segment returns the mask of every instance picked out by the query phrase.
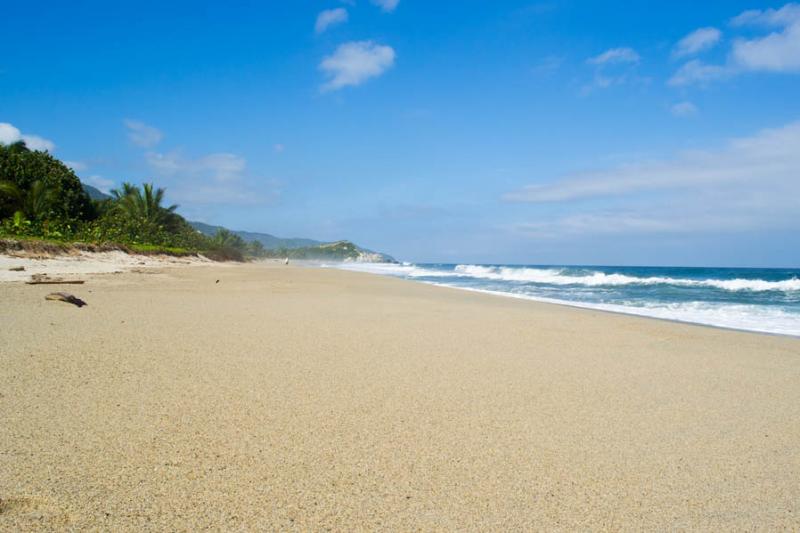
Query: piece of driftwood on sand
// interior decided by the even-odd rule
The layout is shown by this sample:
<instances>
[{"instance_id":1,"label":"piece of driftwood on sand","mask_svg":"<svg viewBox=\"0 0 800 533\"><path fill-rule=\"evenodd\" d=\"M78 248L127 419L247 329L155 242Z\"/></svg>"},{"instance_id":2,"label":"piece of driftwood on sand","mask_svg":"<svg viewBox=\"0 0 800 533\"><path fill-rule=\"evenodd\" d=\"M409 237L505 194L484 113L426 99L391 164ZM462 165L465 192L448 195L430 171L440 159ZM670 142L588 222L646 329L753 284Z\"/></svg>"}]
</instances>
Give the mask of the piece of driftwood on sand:
<instances>
[{"instance_id":1,"label":"piece of driftwood on sand","mask_svg":"<svg viewBox=\"0 0 800 533\"><path fill-rule=\"evenodd\" d=\"M68 280L58 277L50 277L46 274L33 274L30 280L25 283L30 285L53 284L83 284L86 282L83 280Z\"/></svg>"},{"instance_id":2,"label":"piece of driftwood on sand","mask_svg":"<svg viewBox=\"0 0 800 533\"><path fill-rule=\"evenodd\" d=\"M83 284L86 282L83 280L65 280L53 279L51 280L33 280L26 282L26 284L33 285L46 285L51 284L49 285L66 284Z\"/></svg>"},{"instance_id":3,"label":"piece of driftwood on sand","mask_svg":"<svg viewBox=\"0 0 800 533\"><path fill-rule=\"evenodd\" d=\"M84 301L71 294L63 292L55 292L47 295L45 297L46 300L57 301L61 301L72 304L80 308L88 304Z\"/></svg>"}]
</instances>

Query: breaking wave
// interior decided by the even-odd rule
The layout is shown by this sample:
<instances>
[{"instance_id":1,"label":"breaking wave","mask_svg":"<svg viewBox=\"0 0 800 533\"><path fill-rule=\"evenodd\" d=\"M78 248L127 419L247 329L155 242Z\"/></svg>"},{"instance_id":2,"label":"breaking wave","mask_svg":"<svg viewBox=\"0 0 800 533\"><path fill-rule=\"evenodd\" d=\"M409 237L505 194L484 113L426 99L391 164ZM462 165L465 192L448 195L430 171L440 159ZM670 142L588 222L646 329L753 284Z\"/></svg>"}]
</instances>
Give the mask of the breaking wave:
<instances>
[{"instance_id":1,"label":"breaking wave","mask_svg":"<svg viewBox=\"0 0 800 533\"><path fill-rule=\"evenodd\" d=\"M647 277L639 277L616 273L592 272L582 275L571 274L563 269L545 269L521 267L494 267L474 265L456 265L453 275L501 281L524 282L553 285L580 285L592 287L629 285L669 285L687 287L710 287L731 291L800 291L800 280L796 277L787 280L775 281L739 278L731 279L691 279L655 276Z\"/></svg>"}]
</instances>

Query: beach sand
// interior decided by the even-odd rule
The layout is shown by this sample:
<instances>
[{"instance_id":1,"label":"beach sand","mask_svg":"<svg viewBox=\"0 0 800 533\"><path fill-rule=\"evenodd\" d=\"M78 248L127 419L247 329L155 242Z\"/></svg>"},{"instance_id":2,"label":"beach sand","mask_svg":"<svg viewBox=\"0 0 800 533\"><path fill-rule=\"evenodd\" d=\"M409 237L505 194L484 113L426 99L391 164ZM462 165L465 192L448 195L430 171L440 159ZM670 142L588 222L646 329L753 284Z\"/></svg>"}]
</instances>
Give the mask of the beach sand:
<instances>
[{"instance_id":1,"label":"beach sand","mask_svg":"<svg viewBox=\"0 0 800 533\"><path fill-rule=\"evenodd\" d=\"M703 530L800 529L800 340L702 327L517 300L338 270L251 264L233 267L205 266L92 276L84 286L61 287L0 283L0 530L355 530ZM89 303L83 309L43 299L53 290L69 290Z\"/></svg>"}]
</instances>

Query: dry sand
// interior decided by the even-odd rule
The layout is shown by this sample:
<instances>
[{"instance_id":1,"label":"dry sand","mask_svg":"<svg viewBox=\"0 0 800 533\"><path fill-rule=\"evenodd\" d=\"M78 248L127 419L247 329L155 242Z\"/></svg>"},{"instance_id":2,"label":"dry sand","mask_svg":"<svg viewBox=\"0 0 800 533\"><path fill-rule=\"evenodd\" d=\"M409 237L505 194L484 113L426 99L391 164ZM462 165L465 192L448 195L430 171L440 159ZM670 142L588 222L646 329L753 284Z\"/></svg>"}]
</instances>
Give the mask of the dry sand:
<instances>
[{"instance_id":1,"label":"dry sand","mask_svg":"<svg viewBox=\"0 0 800 533\"><path fill-rule=\"evenodd\" d=\"M159 275L129 273L93 277L84 287L67 288L90 303L83 309L43 299L53 287L0 283L0 530L288 530L800 530L800 340L708 328L509 299L357 273L307 268L250 265L167 270Z\"/></svg>"},{"instance_id":2,"label":"dry sand","mask_svg":"<svg viewBox=\"0 0 800 533\"><path fill-rule=\"evenodd\" d=\"M97 252L76 252L52 256L47 254L41 255L22 250L16 256L0 254L0 282L19 281L28 281L32 275L41 274L67 276L71 279L79 279L86 274L116 274L129 271L179 265L183 266L209 264L210 260L196 256L177 257L162 255L142 255L128 254L121 251ZM18 270L21 266L25 270Z\"/></svg>"}]
</instances>

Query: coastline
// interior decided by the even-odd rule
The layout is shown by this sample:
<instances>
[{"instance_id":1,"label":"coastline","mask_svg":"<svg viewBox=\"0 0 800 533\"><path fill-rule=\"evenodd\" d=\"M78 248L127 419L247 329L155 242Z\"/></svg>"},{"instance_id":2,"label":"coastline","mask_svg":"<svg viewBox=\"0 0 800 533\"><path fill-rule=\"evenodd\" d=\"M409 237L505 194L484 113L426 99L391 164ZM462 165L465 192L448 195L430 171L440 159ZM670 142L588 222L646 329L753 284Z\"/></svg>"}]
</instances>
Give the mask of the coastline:
<instances>
[{"instance_id":1,"label":"coastline","mask_svg":"<svg viewBox=\"0 0 800 533\"><path fill-rule=\"evenodd\" d=\"M689 529L792 528L800 526L800 455L795 448L800 439L800 339L731 330L483 294L346 271L255 263L157 268L158 277L135 272L92 276L78 291L90 305L82 309L42 299L49 288L2 282L0 406L10 417L0 430L0 471L1 529L105 528L131 530L146 528L414 529Z\"/></svg>"},{"instance_id":2,"label":"coastline","mask_svg":"<svg viewBox=\"0 0 800 533\"><path fill-rule=\"evenodd\" d=\"M790 296L800 289L797 271L786 270L776 275L795 275L790 279L775 281L736 278L720 279L699 278L674 279L665 274L651 272L656 268L662 271L673 267L624 267L505 265L455 265L455 271L447 270L454 265L434 265L405 263L401 266L369 264L323 265L328 267L393 277L432 285L543 303L566 306L724 329L793 337L800 337L800 316L795 311L796 305ZM687 285L720 287L723 294L687 293L676 299L672 295L661 300L657 294L644 295L620 292L620 286L646 287L658 283L671 290ZM588 299L569 297L576 288L596 287L617 292L602 298ZM566 269L585 271L602 268L613 272L628 269L649 270L638 277L622 274L593 271L590 276L560 275ZM760 297L770 291L784 300L768 307ZM508 282L532 281L538 284L534 288ZM498 274L492 270L510 271L498 277L506 283L497 288ZM556 292L557 296L545 296L540 293L544 291ZM479 274L458 270L477 269ZM769 275L764 269L750 269ZM548 276L562 279L547 280ZM739 269L713 269L718 270L743 270ZM608 276L608 284L602 277ZM743 295L730 298L737 293Z\"/></svg>"},{"instance_id":3,"label":"coastline","mask_svg":"<svg viewBox=\"0 0 800 533\"><path fill-rule=\"evenodd\" d=\"M421 282L433 286L445 288L453 288L482 294L505 297L551 305L563 306L576 309L581 309L654 320L663 321L686 325L705 327L722 330L791 338L800 338L800 335L724 326L715 324L655 316L634 312L635 308L630 308L620 305L618 309L613 309L608 306L604 307L600 304L570 302L566 300L550 299L504 292L453 286L431 282Z\"/></svg>"}]
</instances>

